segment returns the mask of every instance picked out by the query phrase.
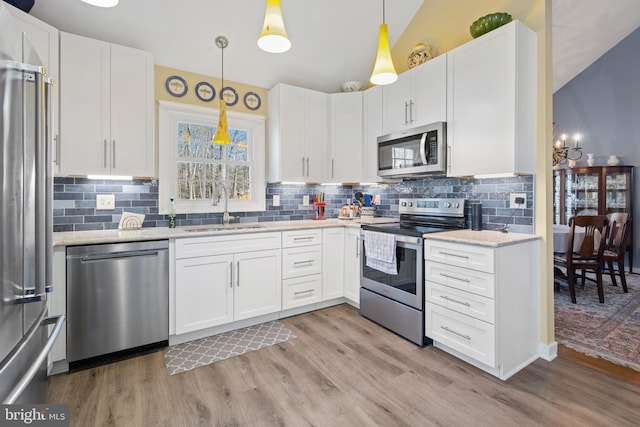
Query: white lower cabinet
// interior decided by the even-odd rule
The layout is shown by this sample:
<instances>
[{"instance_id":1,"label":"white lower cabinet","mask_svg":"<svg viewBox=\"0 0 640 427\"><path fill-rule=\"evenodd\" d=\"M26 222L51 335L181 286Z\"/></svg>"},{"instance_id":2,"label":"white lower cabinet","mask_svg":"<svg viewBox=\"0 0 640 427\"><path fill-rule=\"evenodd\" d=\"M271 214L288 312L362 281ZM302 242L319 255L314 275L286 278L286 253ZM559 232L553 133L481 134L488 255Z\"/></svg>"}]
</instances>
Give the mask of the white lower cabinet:
<instances>
[{"instance_id":1,"label":"white lower cabinet","mask_svg":"<svg viewBox=\"0 0 640 427\"><path fill-rule=\"evenodd\" d=\"M282 289L283 287L282 302L283 309L290 309L320 302L322 298L322 230L299 230L283 232L282 266L283 274Z\"/></svg>"},{"instance_id":2,"label":"white lower cabinet","mask_svg":"<svg viewBox=\"0 0 640 427\"><path fill-rule=\"evenodd\" d=\"M332 228L324 229L322 239L323 243L322 250L323 251L322 258L322 301L338 298L342 298L344 294L344 228Z\"/></svg>"},{"instance_id":3,"label":"white lower cabinet","mask_svg":"<svg viewBox=\"0 0 640 427\"><path fill-rule=\"evenodd\" d=\"M360 270L361 256L360 233L360 229L353 227L345 227L344 252L344 296L350 301L359 306L360 288Z\"/></svg>"},{"instance_id":4,"label":"white lower cabinet","mask_svg":"<svg viewBox=\"0 0 640 427\"><path fill-rule=\"evenodd\" d=\"M322 295L322 274L315 274L315 275L296 277L288 279L284 279L282 283L283 293L283 310L289 309L320 302Z\"/></svg>"},{"instance_id":5,"label":"white lower cabinet","mask_svg":"<svg viewBox=\"0 0 640 427\"><path fill-rule=\"evenodd\" d=\"M425 334L434 340L434 345L504 380L508 378L535 360L539 354L539 293L537 264L539 240L526 240L501 246L458 243L426 237L425 245Z\"/></svg>"},{"instance_id":6,"label":"white lower cabinet","mask_svg":"<svg viewBox=\"0 0 640 427\"><path fill-rule=\"evenodd\" d=\"M282 309L281 233L263 233L254 235L250 234L179 239L176 244L175 279L175 331L177 335L200 330L232 322L277 312ZM255 251L245 251L256 240L262 242Z\"/></svg>"}]
</instances>

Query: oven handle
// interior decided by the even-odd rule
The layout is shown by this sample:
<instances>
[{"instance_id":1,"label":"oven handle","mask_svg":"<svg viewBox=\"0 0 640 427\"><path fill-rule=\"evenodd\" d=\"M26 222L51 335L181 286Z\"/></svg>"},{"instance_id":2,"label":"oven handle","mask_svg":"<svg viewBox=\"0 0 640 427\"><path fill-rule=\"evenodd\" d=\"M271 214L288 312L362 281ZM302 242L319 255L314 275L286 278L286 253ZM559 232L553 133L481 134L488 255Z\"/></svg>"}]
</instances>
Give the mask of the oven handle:
<instances>
[{"instance_id":1,"label":"oven handle","mask_svg":"<svg viewBox=\"0 0 640 427\"><path fill-rule=\"evenodd\" d=\"M423 238L417 237L407 236L396 234L395 233L395 238L397 243L404 243L416 245L422 245ZM361 233L361 239L364 240L364 230L362 230Z\"/></svg>"}]
</instances>

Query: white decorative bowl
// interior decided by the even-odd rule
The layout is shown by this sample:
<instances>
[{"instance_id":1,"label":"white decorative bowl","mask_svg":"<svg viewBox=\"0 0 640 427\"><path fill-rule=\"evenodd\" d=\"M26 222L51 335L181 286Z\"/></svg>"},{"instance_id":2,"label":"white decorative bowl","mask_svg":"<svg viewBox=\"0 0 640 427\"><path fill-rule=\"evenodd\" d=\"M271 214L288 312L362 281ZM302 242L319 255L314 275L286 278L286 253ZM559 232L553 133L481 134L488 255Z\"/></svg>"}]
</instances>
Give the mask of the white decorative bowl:
<instances>
[{"instance_id":1,"label":"white decorative bowl","mask_svg":"<svg viewBox=\"0 0 640 427\"><path fill-rule=\"evenodd\" d=\"M359 91L362 87L362 83L357 81L350 81L342 84L342 90L345 92L355 92Z\"/></svg>"}]
</instances>

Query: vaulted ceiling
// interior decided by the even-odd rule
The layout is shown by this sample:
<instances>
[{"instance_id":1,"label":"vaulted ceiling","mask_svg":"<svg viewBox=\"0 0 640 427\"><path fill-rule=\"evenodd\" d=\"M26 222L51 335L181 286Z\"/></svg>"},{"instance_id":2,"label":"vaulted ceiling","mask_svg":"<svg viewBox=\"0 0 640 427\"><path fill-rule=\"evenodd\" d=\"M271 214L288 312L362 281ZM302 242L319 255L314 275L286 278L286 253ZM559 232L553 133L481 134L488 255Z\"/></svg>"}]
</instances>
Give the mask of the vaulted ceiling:
<instances>
[{"instance_id":1,"label":"vaulted ceiling","mask_svg":"<svg viewBox=\"0 0 640 427\"><path fill-rule=\"evenodd\" d=\"M382 1L360 0L281 0L286 27L293 44L291 50L282 54L271 54L261 51L256 44L264 16L265 0L191 0L179 2L171 0L121 0L117 7L109 9L96 8L77 0L38 0L30 13L61 30L151 51L157 64L213 76L220 76L220 52L213 42L217 35L226 35L231 43L225 51L225 78L265 88L281 82L329 92L338 92L342 82L353 80L367 82L375 55L379 27L382 17ZM640 25L639 0L552 0L553 86L554 92L568 82ZM391 0L386 3L386 21L389 26L391 45L397 41L416 13L423 6L423 0Z\"/></svg>"}]
</instances>

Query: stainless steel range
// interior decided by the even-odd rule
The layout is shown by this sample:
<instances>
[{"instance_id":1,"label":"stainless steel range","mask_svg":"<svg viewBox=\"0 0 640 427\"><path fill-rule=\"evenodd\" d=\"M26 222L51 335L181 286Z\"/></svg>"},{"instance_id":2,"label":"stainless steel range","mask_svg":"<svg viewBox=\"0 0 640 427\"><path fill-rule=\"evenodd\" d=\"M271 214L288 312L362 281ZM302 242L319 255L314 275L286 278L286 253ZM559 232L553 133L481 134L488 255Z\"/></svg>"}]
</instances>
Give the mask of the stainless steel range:
<instances>
[{"instance_id":1,"label":"stainless steel range","mask_svg":"<svg viewBox=\"0 0 640 427\"><path fill-rule=\"evenodd\" d=\"M360 314L413 342L421 346L433 343L424 333L424 271L423 238L425 234L448 230L465 228L465 199L399 199L400 222L392 224L363 224L361 228L361 242L362 252L360 290Z\"/></svg>"}]
</instances>

